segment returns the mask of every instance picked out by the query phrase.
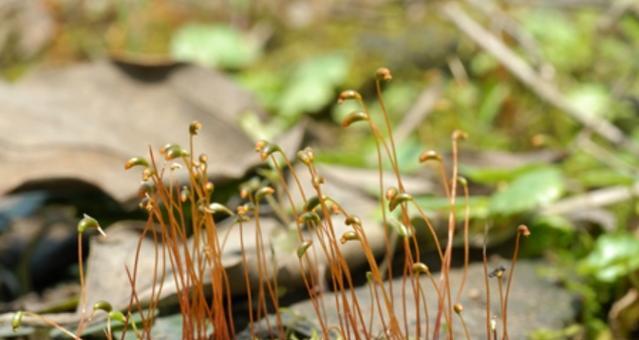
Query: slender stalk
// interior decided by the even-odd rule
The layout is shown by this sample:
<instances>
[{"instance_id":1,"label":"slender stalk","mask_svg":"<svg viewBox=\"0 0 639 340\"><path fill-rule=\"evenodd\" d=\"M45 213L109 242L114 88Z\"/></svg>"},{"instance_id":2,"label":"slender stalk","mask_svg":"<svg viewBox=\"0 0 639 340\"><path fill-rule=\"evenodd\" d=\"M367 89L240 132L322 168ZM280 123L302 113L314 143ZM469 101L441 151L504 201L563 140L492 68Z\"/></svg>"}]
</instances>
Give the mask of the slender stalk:
<instances>
[{"instance_id":1,"label":"slender stalk","mask_svg":"<svg viewBox=\"0 0 639 340\"><path fill-rule=\"evenodd\" d=\"M469 194L468 185L465 179L460 178L464 193L465 208L464 215L464 224L463 228L464 240L464 264L462 277L455 301L458 305L461 301L461 297L465 284L468 275L469 255L469 225L470 217Z\"/></svg>"},{"instance_id":2,"label":"slender stalk","mask_svg":"<svg viewBox=\"0 0 639 340\"><path fill-rule=\"evenodd\" d=\"M462 314L461 313L459 314L458 315L463 328L464 333L466 340L470 340L471 339L468 328L465 322Z\"/></svg>"},{"instance_id":3,"label":"slender stalk","mask_svg":"<svg viewBox=\"0 0 639 340\"><path fill-rule=\"evenodd\" d=\"M499 295L501 312L502 318L503 318L505 306L504 300L503 281L503 272L499 272L496 277L497 278Z\"/></svg>"},{"instance_id":4,"label":"slender stalk","mask_svg":"<svg viewBox=\"0 0 639 340\"><path fill-rule=\"evenodd\" d=\"M47 324L52 327L57 329L71 338L77 340L81 340L81 338L77 335L73 333L56 322L36 313L25 311L23 312L22 312L25 316L29 316L39 320L42 322Z\"/></svg>"},{"instance_id":5,"label":"slender stalk","mask_svg":"<svg viewBox=\"0 0 639 340\"><path fill-rule=\"evenodd\" d=\"M490 293L490 288L488 268L487 253L486 254L487 244L487 234L488 228L484 228L484 240L482 248L482 261L484 278L484 282L486 297L486 313L485 317L486 333L486 340L493 340L491 333L491 310L490 306L491 302Z\"/></svg>"},{"instance_id":6,"label":"slender stalk","mask_svg":"<svg viewBox=\"0 0 639 340\"><path fill-rule=\"evenodd\" d=\"M503 303L503 309L502 313L503 321L503 335L502 340L508 340L509 338L508 334L507 319L508 298L512 282L513 275L519 252L520 246L520 240L522 235L526 237L530 235L529 229L524 225L520 225L516 236L515 247L511 263L511 268L509 272L504 302Z\"/></svg>"},{"instance_id":7,"label":"slender stalk","mask_svg":"<svg viewBox=\"0 0 639 340\"><path fill-rule=\"evenodd\" d=\"M241 220L243 214L240 214L240 218L238 218L239 229L240 235L240 246L241 252L242 262L244 269L243 271L245 282L247 294L249 310L249 327L250 335L251 339L255 338L254 321L252 307L253 309L252 298L252 290L248 273L248 262L246 257L246 253L244 245L243 228L243 224Z\"/></svg>"},{"instance_id":8,"label":"slender stalk","mask_svg":"<svg viewBox=\"0 0 639 340\"><path fill-rule=\"evenodd\" d=\"M82 244L82 234L80 231L77 236L78 260L78 268L80 280L80 319L77 326L76 333L80 333L82 331L83 327L86 310L86 287L84 277L83 259Z\"/></svg>"}]
</instances>

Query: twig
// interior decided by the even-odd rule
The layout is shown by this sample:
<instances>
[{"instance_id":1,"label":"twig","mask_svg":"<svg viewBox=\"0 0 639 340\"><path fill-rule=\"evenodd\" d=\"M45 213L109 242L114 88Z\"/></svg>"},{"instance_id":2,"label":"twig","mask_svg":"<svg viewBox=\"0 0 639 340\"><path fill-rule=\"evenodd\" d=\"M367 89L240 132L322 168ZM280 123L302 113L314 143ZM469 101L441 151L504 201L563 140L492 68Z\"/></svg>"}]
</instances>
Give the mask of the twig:
<instances>
[{"instance_id":1,"label":"twig","mask_svg":"<svg viewBox=\"0 0 639 340\"><path fill-rule=\"evenodd\" d=\"M625 136L621 130L606 120L599 118L595 115L574 105L563 96L554 83L549 82L540 76L520 57L496 37L471 18L456 2L446 2L441 8L443 14L470 38L474 41L483 49L492 55L517 78L543 100L565 112L585 126L598 134L613 144L624 146L639 154L639 147Z\"/></svg>"},{"instance_id":2,"label":"twig","mask_svg":"<svg viewBox=\"0 0 639 340\"><path fill-rule=\"evenodd\" d=\"M638 8L638 6L635 0L621 0L617 1L611 1L609 8L602 16L602 18L597 22L597 27L602 30L607 30L611 29L614 25L618 23L620 18L624 15L625 12Z\"/></svg>"},{"instance_id":3,"label":"twig","mask_svg":"<svg viewBox=\"0 0 639 340\"><path fill-rule=\"evenodd\" d=\"M549 64L544 61L538 44L534 37L528 32L520 27L517 21L511 17L496 5L494 1L488 0L467 0L465 1L491 20L498 29L505 32L517 41L528 54L532 60L534 65L539 69L551 67Z\"/></svg>"},{"instance_id":4,"label":"twig","mask_svg":"<svg viewBox=\"0 0 639 340\"><path fill-rule=\"evenodd\" d=\"M596 143L590 138L590 134L585 131L579 133L575 141L575 149L584 151L603 163L609 166L615 170L627 176L634 176L638 169L628 162Z\"/></svg>"},{"instance_id":5,"label":"twig","mask_svg":"<svg viewBox=\"0 0 639 340\"><path fill-rule=\"evenodd\" d=\"M597 207L605 206L620 202L625 201L635 196L639 195L639 181L631 186L614 186L589 192L581 195L575 196L556 202L549 206L544 208L541 212L544 214L564 214L569 213L575 210L590 210Z\"/></svg>"}]
</instances>

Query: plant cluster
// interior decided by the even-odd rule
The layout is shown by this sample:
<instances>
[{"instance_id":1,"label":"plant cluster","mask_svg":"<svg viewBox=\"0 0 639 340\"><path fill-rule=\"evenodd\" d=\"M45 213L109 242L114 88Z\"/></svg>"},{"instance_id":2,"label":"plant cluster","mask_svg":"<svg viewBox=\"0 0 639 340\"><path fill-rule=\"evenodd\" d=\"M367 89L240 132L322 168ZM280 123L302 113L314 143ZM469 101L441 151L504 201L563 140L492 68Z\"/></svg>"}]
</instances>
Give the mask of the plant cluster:
<instances>
[{"instance_id":1,"label":"plant cluster","mask_svg":"<svg viewBox=\"0 0 639 340\"><path fill-rule=\"evenodd\" d=\"M81 297L79 311L81 318L76 333L64 329L65 333L76 338L97 312L104 311L108 317L107 338L112 339L111 319L124 324L123 338L130 323L137 338L149 338L166 278L174 280L183 321L183 339L231 339L237 336L229 276L222 261L228 234L222 233L217 223L222 215L230 216L239 230L244 283L249 307L248 318L251 338L257 337L257 321L264 320L270 336L282 339L290 337L282 318L276 262L265 240L260 221L265 204L282 212L282 205L274 197L284 197L290 208L286 213L294 217L290 226L296 230L298 246L296 253L303 282L316 314L318 336L322 338L363 339L382 338L393 339L454 337L453 318L459 318L465 338L471 338L465 323L461 298L466 284L469 261L469 226L470 214L468 181L458 175L458 143L468 137L462 130L452 132L452 161L450 174L443 158L435 151L424 151L419 158L419 163L436 163L449 207L445 239L441 240L425 211L404 188L390 122L381 93L382 84L392 79L389 69L381 68L376 73L376 93L383 117L383 129L378 126L358 92L349 90L340 93L338 102L355 101L361 108L349 114L342 123L345 128L356 123L366 123L375 139L379 184L379 203L384 228L385 256L380 261L374 254L367 235L367 226L346 207L322 191L325 180L316 168L314 150L307 148L297 152L297 160L311 176L312 192L305 191L293 162L279 145L260 140L255 146L260 158L271 167L276 176L243 185L239 194L243 202L233 209L212 200L215 186L207 177L208 159L206 155L195 156L193 142L202 125L194 121L189 128L189 148L169 143L159 151L165 162L160 164L152 149L148 158L134 156L125 165L125 169L142 167L141 206L148 214L146 226L139 239L151 236L155 244L152 294L148 301L141 301L136 290L137 266L140 250L138 245L133 268L125 268L132 289L127 312L113 311L109 302L97 302L90 313L86 311L86 290L83 270L80 262ZM521 238L530 234L528 228L522 225L518 228L510 270L499 268L489 273L485 245L483 255L486 308L485 315L486 340L508 340L508 301ZM366 259L368 270L365 274L374 308L363 310L356 294L356 275L365 275L351 270L341 248L347 242L358 243ZM409 208L416 210L435 246L441 272L436 276L425 263L415 227L409 215ZM450 273L453 257L453 241L459 233L464 244L463 275L460 282L451 282ZM82 233L88 228L101 229L96 219L86 216L78 226L78 252L82 259ZM491 311L489 277L497 277L500 312ZM330 297L325 291L319 263L327 263L328 283L333 292ZM394 175L394 183L387 183L383 175L383 161L388 161ZM333 303L337 312L337 324L330 323L326 316L326 306ZM458 225L457 196L464 198L463 224ZM393 268L393 256L399 249L403 255L402 268ZM340 217L348 227L348 231L338 234L334 224ZM428 306L425 296L428 291L437 295L437 306ZM178 171L186 171L189 183L182 185L176 179ZM250 253L243 246L249 237L254 238L255 251ZM142 317L141 328L130 320L136 309ZM17 312L12 326L19 327L26 312ZM247 235L244 227L249 221L255 224L255 234ZM249 272L249 260L257 262L257 273ZM401 273L401 280L392 280L393 273ZM374 315L381 324L373 327ZM415 315L407 313L409 303ZM293 199L295 190L302 200ZM287 183L286 173L290 174L292 181Z\"/></svg>"}]
</instances>

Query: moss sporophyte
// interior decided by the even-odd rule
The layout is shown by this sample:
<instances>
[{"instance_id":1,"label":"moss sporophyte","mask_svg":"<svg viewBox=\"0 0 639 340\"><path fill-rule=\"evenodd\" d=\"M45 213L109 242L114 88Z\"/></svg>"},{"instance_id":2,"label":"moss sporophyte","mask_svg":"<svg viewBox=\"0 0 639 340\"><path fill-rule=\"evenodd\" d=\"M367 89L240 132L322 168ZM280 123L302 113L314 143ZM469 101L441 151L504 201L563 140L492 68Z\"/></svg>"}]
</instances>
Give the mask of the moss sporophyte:
<instances>
[{"instance_id":1,"label":"moss sporophyte","mask_svg":"<svg viewBox=\"0 0 639 340\"><path fill-rule=\"evenodd\" d=\"M54 323L48 323L77 339L93 316L104 312L107 317L107 337L112 338L112 320L122 324L122 339L131 327L137 338L150 338L165 282L174 284L182 321L182 339L234 339L237 334L236 323L239 313L245 313L251 338L257 338L262 323L270 337L285 339L291 334L282 316L285 309L281 307L278 259L263 224L264 213L272 213L296 239L290 254L298 259L300 277L315 314L312 318L322 338L362 339L453 338L458 333L469 339L470 333L463 316L465 312L461 299L468 278L470 209L468 180L459 175L458 150L461 142L470 136L456 129L451 135L452 152L449 166L437 150L423 151L415 162L436 165L443 192L448 202L447 222L444 226L445 238L441 239L427 213L404 185L389 117L382 94L382 86L393 78L389 69L381 68L376 72L375 90L382 117L372 117L362 95L353 89L339 93L338 102L354 101L359 107L343 119L342 126L347 128L355 124L365 124L373 137L377 169L377 194L383 232L384 255L380 260L373 251L369 232L379 225L365 225L362 219L350 212L348 202L339 202L325 192L326 181L316 166L315 154L311 148L300 150L292 160L279 145L263 140L256 143L255 151L264 163L264 176L257 176L241 185L233 208L213 200L217 189L208 177L209 158L204 154L197 155L192 143L204 127L197 121L189 125L188 149L172 143L159 149L160 159L150 150L148 157L133 157L123 165L126 170L141 169L140 206L147 214L147 222L140 236L132 267L124 267L131 289L128 306L123 310L113 310L109 302L101 301L94 304L92 312L88 313L82 256L82 235L92 228L104 234L97 220L85 215L78 224L78 252L81 290L79 323L74 333ZM489 274L485 244L482 252L484 275L486 340L508 340L508 300L522 236L530 236L527 226L517 228L514 251L509 269L503 268ZM223 260L228 234L218 227L219 219L230 219L234 225L232 231L239 233L241 278L247 310L234 309L231 278ZM144 301L140 301L136 288L139 260L142 240L150 237L154 243L151 295ZM450 273L453 260L453 241L459 232L463 241L463 272L459 282L452 282ZM366 272L352 271L342 247L358 247L366 264ZM490 308L491 295L489 281L493 277L498 279L500 318L495 318ZM425 263L424 242L433 243L440 271L435 275ZM370 308L363 308L355 289L363 278L370 291ZM29 312L16 312L12 325L15 330L22 325L25 316L47 319ZM427 239L418 240L415 218L421 220ZM463 200L463 223L458 225L458 197ZM426 291L435 293L436 305L428 306ZM188 180L179 183L172 173L185 172ZM140 327L132 321L131 314L137 311L141 317ZM384 164L390 164L392 178L384 177ZM310 186L303 186L301 171L307 173ZM329 309L336 311L330 319L327 315ZM401 273L401 278L391 279L395 273ZM342 223L346 229L338 229L336 223ZM383 130L376 124L383 121Z\"/></svg>"}]
</instances>

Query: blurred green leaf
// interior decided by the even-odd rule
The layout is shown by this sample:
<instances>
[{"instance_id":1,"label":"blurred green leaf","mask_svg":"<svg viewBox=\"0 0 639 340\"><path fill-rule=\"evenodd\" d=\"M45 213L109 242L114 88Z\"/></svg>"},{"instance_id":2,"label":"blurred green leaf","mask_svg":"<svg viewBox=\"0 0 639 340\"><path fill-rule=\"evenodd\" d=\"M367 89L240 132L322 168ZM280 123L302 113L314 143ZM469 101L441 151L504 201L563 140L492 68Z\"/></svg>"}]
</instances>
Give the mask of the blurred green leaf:
<instances>
[{"instance_id":1,"label":"blurred green leaf","mask_svg":"<svg viewBox=\"0 0 639 340\"><path fill-rule=\"evenodd\" d=\"M510 94L509 87L501 83L497 83L488 90L488 92L482 101L479 110L478 114L480 121L486 125L490 125L498 114L503 102Z\"/></svg>"},{"instance_id":2,"label":"blurred green leaf","mask_svg":"<svg viewBox=\"0 0 639 340\"><path fill-rule=\"evenodd\" d=\"M482 75L487 73L493 70L499 66L499 62L490 54L482 51L477 53L471 60L470 68L473 73L478 75Z\"/></svg>"},{"instance_id":3,"label":"blurred green leaf","mask_svg":"<svg viewBox=\"0 0 639 340\"><path fill-rule=\"evenodd\" d=\"M419 196L414 198L415 202L427 213L435 212L440 213L447 213L451 207L448 199L444 197L432 196ZM470 196L468 204L470 208L470 218L484 218L488 216L489 197L485 196ZM466 205L463 197L459 197L456 201L456 215L459 220L463 219L463 216ZM410 215L412 216L416 216L416 212ZM412 209L412 205L408 207Z\"/></svg>"},{"instance_id":4,"label":"blurred green leaf","mask_svg":"<svg viewBox=\"0 0 639 340\"><path fill-rule=\"evenodd\" d=\"M610 117L610 110L611 100L609 94L609 90L604 87L604 86L596 84L584 84L570 91L568 95L568 99L572 105L583 111L599 117L603 116Z\"/></svg>"},{"instance_id":5,"label":"blurred green leaf","mask_svg":"<svg viewBox=\"0 0 639 340\"><path fill-rule=\"evenodd\" d=\"M530 226L530 230L534 238L534 242L524 242L522 249L522 255L529 256L542 256L547 253L551 248L553 250L558 249L568 252L572 260L572 256L583 255L576 252L583 243L578 242L576 229L570 220L562 216L556 215L541 215L534 218Z\"/></svg>"},{"instance_id":6,"label":"blurred green leaf","mask_svg":"<svg viewBox=\"0 0 639 340\"><path fill-rule=\"evenodd\" d=\"M300 114L307 112L314 112L318 111L335 99L335 93L336 87L342 84L347 76L348 68L348 61L344 56L337 54L333 54L312 58L296 66L291 77L284 88L278 104L280 114L290 121L296 120Z\"/></svg>"},{"instance_id":7,"label":"blurred green leaf","mask_svg":"<svg viewBox=\"0 0 639 340\"><path fill-rule=\"evenodd\" d=\"M181 61L190 62L210 67L219 67L223 68L236 69L244 67L252 63L258 56L260 52L257 44L244 35L240 32L228 26L205 24L189 24L180 28L174 35L171 42L171 54L174 59Z\"/></svg>"},{"instance_id":8,"label":"blurred green leaf","mask_svg":"<svg viewBox=\"0 0 639 340\"><path fill-rule=\"evenodd\" d=\"M614 170L607 168L601 168L597 169L589 169L579 172L577 178L584 186L588 188L597 187L601 187L617 185L630 185L634 183L634 179L630 176L622 174Z\"/></svg>"},{"instance_id":9,"label":"blurred green leaf","mask_svg":"<svg viewBox=\"0 0 639 340\"><path fill-rule=\"evenodd\" d=\"M522 174L541 167L539 164L532 164L514 168L490 167L477 167L467 166L460 164L461 173L474 182L485 184L493 184L505 181L511 181Z\"/></svg>"},{"instance_id":10,"label":"blurred green leaf","mask_svg":"<svg viewBox=\"0 0 639 340\"><path fill-rule=\"evenodd\" d=\"M633 235L628 233L619 233L617 234L606 234L599 237L596 242L593 251L581 262L580 269L585 274L592 275L597 279L604 282L612 283L622 278L639 269L639 239Z\"/></svg>"},{"instance_id":11,"label":"blurred green leaf","mask_svg":"<svg viewBox=\"0 0 639 340\"><path fill-rule=\"evenodd\" d=\"M526 29L539 41L542 52L547 59L560 70L570 71L589 66L592 62L593 52L590 35L586 33L586 29L589 23L588 17L580 18L576 15L574 17L567 13L545 9L525 13L521 18ZM578 23L576 19L583 19Z\"/></svg>"},{"instance_id":12,"label":"blurred green leaf","mask_svg":"<svg viewBox=\"0 0 639 340\"><path fill-rule=\"evenodd\" d=\"M396 145L396 150L398 166L403 173L414 173L418 170L424 168L418 161L420 153L423 151L424 147L418 138L414 137L410 137ZM384 166L388 171L392 170L391 162L386 158L384 160ZM375 157L371 154L371 158Z\"/></svg>"},{"instance_id":13,"label":"blurred green leaf","mask_svg":"<svg viewBox=\"0 0 639 340\"><path fill-rule=\"evenodd\" d=\"M490 211L496 214L505 215L519 213L534 209L534 208L551 203L561 196L564 190L564 186L561 173L558 169L548 167L538 169L525 173L514 180L505 190L498 192L492 196L490 203Z\"/></svg>"}]
</instances>

